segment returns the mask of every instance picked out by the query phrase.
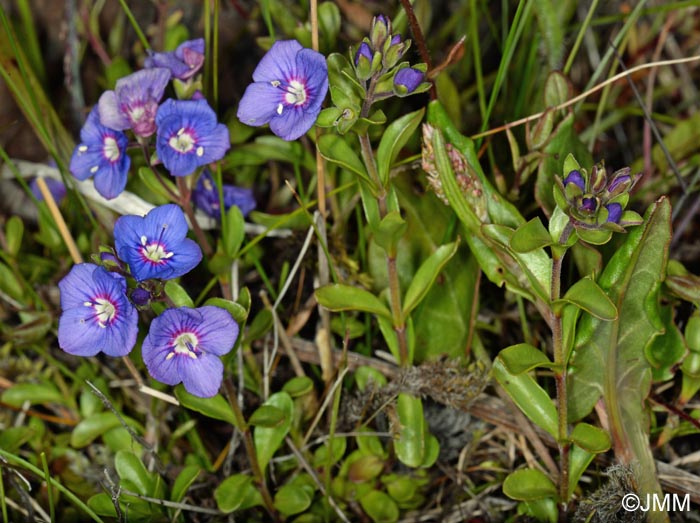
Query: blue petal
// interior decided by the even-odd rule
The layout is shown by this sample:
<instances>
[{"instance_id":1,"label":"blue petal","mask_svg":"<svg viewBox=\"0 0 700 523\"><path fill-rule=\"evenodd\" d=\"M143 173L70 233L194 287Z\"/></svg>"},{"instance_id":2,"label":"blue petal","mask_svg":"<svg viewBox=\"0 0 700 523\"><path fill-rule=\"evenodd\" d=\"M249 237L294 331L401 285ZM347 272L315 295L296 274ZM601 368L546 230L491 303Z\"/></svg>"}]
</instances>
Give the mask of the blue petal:
<instances>
[{"instance_id":1,"label":"blue petal","mask_svg":"<svg viewBox=\"0 0 700 523\"><path fill-rule=\"evenodd\" d=\"M58 332L58 342L61 349L70 354L80 356L93 356L99 353L103 346L107 332L105 328L101 328L93 319L94 313L93 309L89 307L83 306L80 308L75 308L64 310L59 319Z\"/></svg>"},{"instance_id":2,"label":"blue petal","mask_svg":"<svg viewBox=\"0 0 700 523\"><path fill-rule=\"evenodd\" d=\"M202 315L202 320L196 331L199 338L199 346L202 351L220 356L228 353L232 348L239 334L239 326L227 311L218 307L212 306L204 306L197 309Z\"/></svg>"},{"instance_id":3,"label":"blue petal","mask_svg":"<svg viewBox=\"0 0 700 523\"><path fill-rule=\"evenodd\" d=\"M170 279L179 277L189 272L197 266L201 261L202 257L202 253L201 249L197 243L191 239L185 238L177 246L174 250L175 254L166 262L172 271L169 277Z\"/></svg>"},{"instance_id":4,"label":"blue petal","mask_svg":"<svg viewBox=\"0 0 700 523\"><path fill-rule=\"evenodd\" d=\"M218 124L212 131L200 137L196 145L203 147L203 155L198 158L199 165L204 165L222 159L227 151L230 147L230 140L228 128L222 124Z\"/></svg>"},{"instance_id":5,"label":"blue petal","mask_svg":"<svg viewBox=\"0 0 700 523\"><path fill-rule=\"evenodd\" d=\"M223 377L223 365L218 357L206 353L202 353L195 359L187 357L173 358L178 360L178 370L184 386L189 393L199 397L207 398L216 395L221 385Z\"/></svg>"},{"instance_id":6,"label":"blue petal","mask_svg":"<svg viewBox=\"0 0 700 523\"><path fill-rule=\"evenodd\" d=\"M253 74L253 80L256 82L267 82L288 80L297 74L296 55L302 48L301 44L295 40L276 41L271 48L263 57L256 68Z\"/></svg>"},{"instance_id":7,"label":"blue petal","mask_svg":"<svg viewBox=\"0 0 700 523\"><path fill-rule=\"evenodd\" d=\"M85 180L96 174L102 166L104 159L101 149L97 149L93 146L81 143L74 149L69 166L69 170L74 177L79 180ZM79 151L82 146L89 148L85 151ZM93 167L98 167L98 171L92 172Z\"/></svg>"},{"instance_id":8,"label":"blue petal","mask_svg":"<svg viewBox=\"0 0 700 523\"><path fill-rule=\"evenodd\" d=\"M124 191L127 181L127 175L131 161L130 157L125 154L120 161L113 164L101 167L94 176L94 182L95 188L100 195L107 199L112 199L116 197Z\"/></svg>"},{"instance_id":9,"label":"blue petal","mask_svg":"<svg viewBox=\"0 0 700 523\"><path fill-rule=\"evenodd\" d=\"M256 82L249 85L246 89L238 107L237 116L240 121L245 124L251 126L260 126L270 122L274 117L278 116L277 110L284 97L284 91L266 82Z\"/></svg>"},{"instance_id":10,"label":"blue petal","mask_svg":"<svg viewBox=\"0 0 700 523\"><path fill-rule=\"evenodd\" d=\"M299 72L308 92L309 102L305 105L304 109L311 112L320 112L320 107L328 91L328 73L325 56L311 49L304 49L298 53L297 61Z\"/></svg>"},{"instance_id":11,"label":"blue petal","mask_svg":"<svg viewBox=\"0 0 700 523\"><path fill-rule=\"evenodd\" d=\"M273 133L285 140L289 141L296 140L307 132L314 124L319 112L313 112L305 111L300 107L285 107L282 114L272 119L270 123L270 128Z\"/></svg>"},{"instance_id":12,"label":"blue petal","mask_svg":"<svg viewBox=\"0 0 700 523\"><path fill-rule=\"evenodd\" d=\"M170 71L165 68L152 68L138 71L118 80L115 87L115 91L119 105L125 104L128 106L139 105L151 101L159 102L170 79L171 75ZM102 111L100 115L102 119Z\"/></svg>"},{"instance_id":13,"label":"blue petal","mask_svg":"<svg viewBox=\"0 0 700 523\"><path fill-rule=\"evenodd\" d=\"M120 111L119 104L115 91L110 90L104 92L100 97L98 101L99 120L102 125L109 128L117 130L125 130L130 128L131 123L127 116Z\"/></svg>"},{"instance_id":14,"label":"blue petal","mask_svg":"<svg viewBox=\"0 0 700 523\"><path fill-rule=\"evenodd\" d=\"M100 267L91 263L81 263L73 266L68 274L60 281L58 285L60 293L60 306L64 310L83 306L86 301L90 301L94 297L92 289L93 273Z\"/></svg>"}]
</instances>

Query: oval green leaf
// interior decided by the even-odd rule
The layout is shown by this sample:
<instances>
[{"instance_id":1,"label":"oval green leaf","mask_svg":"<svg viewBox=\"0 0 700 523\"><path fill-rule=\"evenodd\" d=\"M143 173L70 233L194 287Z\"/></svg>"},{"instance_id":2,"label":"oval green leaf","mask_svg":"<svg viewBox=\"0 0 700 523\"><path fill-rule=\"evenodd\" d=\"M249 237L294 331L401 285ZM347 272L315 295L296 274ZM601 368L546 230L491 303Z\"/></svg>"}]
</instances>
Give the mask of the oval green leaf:
<instances>
[{"instance_id":1,"label":"oval green leaf","mask_svg":"<svg viewBox=\"0 0 700 523\"><path fill-rule=\"evenodd\" d=\"M610 321L615 320L618 314L616 306L602 289L590 277L585 277L580 280L570 287L562 299L553 304L555 310L561 310L564 304L569 303L574 305L596 317L603 320Z\"/></svg>"},{"instance_id":2,"label":"oval green leaf","mask_svg":"<svg viewBox=\"0 0 700 523\"><path fill-rule=\"evenodd\" d=\"M531 345L526 343L522 343L508 347L500 352L498 356L510 374L519 375L532 370L538 367L552 368L556 366L543 352Z\"/></svg>"},{"instance_id":3,"label":"oval green leaf","mask_svg":"<svg viewBox=\"0 0 700 523\"><path fill-rule=\"evenodd\" d=\"M342 284L329 284L314 291L319 304L333 311L356 310L379 315L390 320L391 314L388 308L375 296L366 290L353 286Z\"/></svg>"},{"instance_id":4,"label":"oval green leaf","mask_svg":"<svg viewBox=\"0 0 700 523\"><path fill-rule=\"evenodd\" d=\"M424 261L414 276L404 298L403 315L405 319L411 312L421 301L426 295L440 272L446 264L454 255L457 251L459 240L451 243L441 246Z\"/></svg>"},{"instance_id":5,"label":"oval green leaf","mask_svg":"<svg viewBox=\"0 0 700 523\"><path fill-rule=\"evenodd\" d=\"M547 498L555 498L557 495L557 489L551 479L542 472L538 470L529 468L515 471L507 476L503 484L503 492L508 496L513 499L524 501L532 501Z\"/></svg>"},{"instance_id":6,"label":"oval green leaf","mask_svg":"<svg viewBox=\"0 0 700 523\"><path fill-rule=\"evenodd\" d=\"M401 150L414 133L421 121L426 110L422 107L420 110L407 114L391 123L385 131L378 147L376 157L378 173L381 181L385 187L388 183L390 168Z\"/></svg>"},{"instance_id":7,"label":"oval green leaf","mask_svg":"<svg viewBox=\"0 0 700 523\"><path fill-rule=\"evenodd\" d=\"M306 510L311 505L312 497L305 488L297 485L288 484L282 486L276 493L274 497L274 507L281 513L288 516L300 513Z\"/></svg>"},{"instance_id":8,"label":"oval green leaf","mask_svg":"<svg viewBox=\"0 0 700 523\"><path fill-rule=\"evenodd\" d=\"M290 395L285 392L279 392L270 396L263 406L270 406L283 413L284 419L273 427L257 426L254 430L254 442L260 468L264 472L270 460L281 445L289 431L294 413L294 403Z\"/></svg>"},{"instance_id":9,"label":"oval green leaf","mask_svg":"<svg viewBox=\"0 0 700 523\"><path fill-rule=\"evenodd\" d=\"M211 418L221 420L227 422L241 430L242 428L238 426L232 408L223 396L219 394L210 398L203 398L190 394L185 390L183 385L179 384L174 390L175 396L183 406Z\"/></svg>"}]
</instances>

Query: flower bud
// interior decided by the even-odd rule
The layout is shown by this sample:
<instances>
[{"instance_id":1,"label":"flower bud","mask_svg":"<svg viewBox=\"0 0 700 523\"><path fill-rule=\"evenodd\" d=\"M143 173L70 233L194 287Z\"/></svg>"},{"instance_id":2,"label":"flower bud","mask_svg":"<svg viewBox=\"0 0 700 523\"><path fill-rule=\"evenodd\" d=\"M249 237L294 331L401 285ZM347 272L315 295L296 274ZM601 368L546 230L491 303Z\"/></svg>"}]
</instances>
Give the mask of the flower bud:
<instances>
[{"instance_id":1,"label":"flower bud","mask_svg":"<svg viewBox=\"0 0 700 523\"><path fill-rule=\"evenodd\" d=\"M382 59L382 63L385 69L389 69L395 66L402 58L410 47L411 42L410 40L402 41L400 34L395 34L385 42Z\"/></svg>"},{"instance_id":2,"label":"flower bud","mask_svg":"<svg viewBox=\"0 0 700 523\"><path fill-rule=\"evenodd\" d=\"M400 96L412 93L423 81L424 77L424 73L420 70L408 67L397 71L394 77L394 86L396 94Z\"/></svg>"},{"instance_id":3,"label":"flower bud","mask_svg":"<svg viewBox=\"0 0 700 523\"><path fill-rule=\"evenodd\" d=\"M619 223L620 219L622 215L622 205L618 203L612 203L605 206L608 212L607 222L612 223Z\"/></svg>"},{"instance_id":4,"label":"flower bud","mask_svg":"<svg viewBox=\"0 0 700 523\"><path fill-rule=\"evenodd\" d=\"M572 170L567 176L564 180L565 187L572 183L579 187L581 191L585 191L585 181L580 171L576 170Z\"/></svg>"},{"instance_id":5,"label":"flower bud","mask_svg":"<svg viewBox=\"0 0 700 523\"><path fill-rule=\"evenodd\" d=\"M391 23L389 18L380 14L373 19L372 25L370 31L370 42L374 50L382 50L385 42L391 32Z\"/></svg>"},{"instance_id":6,"label":"flower bud","mask_svg":"<svg viewBox=\"0 0 700 523\"><path fill-rule=\"evenodd\" d=\"M131 295L131 299L132 303L138 307L144 307L148 305L151 299L151 294L148 290L138 287L132 291Z\"/></svg>"},{"instance_id":7,"label":"flower bud","mask_svg":"<svg viewBox=\"0 0 700 523\"><path fill-rule=\"evenodd\" d=\"M370 78L373 72L372 70L373 54L372 50L368 44L363 41L358 48L355 54L354 61L357 77L360 81L364 81Z\"/></svg>"}]
</instances>

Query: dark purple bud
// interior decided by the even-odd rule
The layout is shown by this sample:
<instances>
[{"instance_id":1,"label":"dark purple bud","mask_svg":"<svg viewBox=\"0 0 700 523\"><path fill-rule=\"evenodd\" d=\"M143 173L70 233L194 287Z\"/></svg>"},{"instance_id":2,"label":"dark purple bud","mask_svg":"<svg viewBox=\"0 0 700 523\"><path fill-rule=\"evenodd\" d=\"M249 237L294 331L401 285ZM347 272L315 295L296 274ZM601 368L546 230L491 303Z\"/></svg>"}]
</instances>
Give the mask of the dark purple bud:
<instances>
[{"instance_id":1,"label":"dark purple bud","mask_svg":"<svg viewBox=\"0 0 700 523\"><path fill-rule=\"evenodd\" d=\"M573 170L568 174L564 180L564 184L565 186L572 183L579 187L583 192L585 189L585 181L581 173L577 170Z\"/></svg>"},{"instance_id":2,"label":"dark purple bud","mask_svg":"<svg viewBox=\"0 0 700 523\"><path fill-rule=\"evenodd\" d=\"M632 177L628 174L618 174L610 183L607 188L608 193L611 198L620 194L628 191L632 188L633 182Z\"/></svg>"},{"instance_id":3,"label":"dark purple bud","mask_svg":"<svg viewBox=\"0 0 700 523\"><path fill-rule=\"evenodd\" d=\"M365 57L371 63L373 58L373 54L371 48L366 42L362 42L359 47L355 55L354 62L357 67L361 58L361 57Z\"/></svg>"},{"instance_id":4,"label":"dark purple bud","mask_svg":"<svg viewBox=\"0 0 700 523\"><path fill-rule=\"evenodd\" d=\"M370 32L369 38L374 49L381 50L383 47L386 40L389 36L391 31L391 23L388 17L380 14L373 19L372 26Z\"/></svg>"},{"instance_id":5,"label":"dark purple bud","mask_svg":"<svg viewBox=\"0 0 700 523\"><path fill-rule=\"evenodd\" d=\"M401 36L400 34L396 34L392 36L391 41L391 45L397 45L401 43Z\"/></svg>"},{"instance_id":6,"label":"dark purple bud","mask_svg":"<svg viewBox=\"0 0 700 523\"><path fill-rule=\"evenodd\" d=\"M422 82L424 78L424 74L423 72L413 68L404 68L397 72L394 78L394 85L405 87L407 94L413 92Z\"/></svg>"},{"instance_id":7,"label":"dark purple bud","mask_svg":"<svg viewBox=\"0 0 700 523\"><path fill-rule=\"evenodd\" d=\"M622 215L622 205L618 203L612 203L605 206L608 212L608 216L607 221L614 223L619 223Z\"/></svg>"},{"instance_id":8,"label":"dark purple bud","mask_svg":"<svg viewBox=\"0 0 700 523\"><path fill-rule=\"evenodd\" d=\"M581 207L580 205L581 210L591 213L595 212L597 208L597 202L596 198L592 197L584 197L581 201Z\"/></svg>"},{"instance_id":9,"label":"dark purple bud","mask_svg":"<svg viewBox=\"0 0 700 523\"><path fill-rule=\"evenodd\" d=\"M122 267L122 262L111 252L100 252L99 256L102 263L106 265L111 265L115 266Z\"/></svg>"},{"instance_id":10,"label":"dark purple bud","mask_svg":"<svg viewBox=\"0 0 700 523\"><path fill-rule=\"evenodd\" d=\"M138 307L140 307L148 305L151 299L151 293L145 289L139 287L133 290L131 294L131 299L132 303Z\"/></svg>"}]
</instances>

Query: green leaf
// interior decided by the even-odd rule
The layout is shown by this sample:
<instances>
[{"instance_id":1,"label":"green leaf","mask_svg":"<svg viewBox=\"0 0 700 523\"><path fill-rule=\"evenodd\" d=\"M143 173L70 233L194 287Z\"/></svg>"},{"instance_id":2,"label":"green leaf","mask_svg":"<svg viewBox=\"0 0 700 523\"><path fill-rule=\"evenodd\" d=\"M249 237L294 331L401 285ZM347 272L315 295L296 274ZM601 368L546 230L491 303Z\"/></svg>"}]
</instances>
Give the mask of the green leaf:
<instances>
[{"instance_id":1,"label":"green leaf","mask_svg":"<svg viewBox=\"0 0 700 523\"><path fill-rule=\"evenodd\" d=\"M523 501L532 501L547 498L557 498L557 488L549 477L539 470L527 468L515 471L507 476L503 483L503 492L510 498Z\"/></svg>"},{"instance_id":2,"label":"green leaf","mask_svg":"<svg viewBox=\"0 0 700 523\"><path fill-rule=\"evenodd\" d=\"M142 166L137 171L139 180L145 185L147 189L151 191L156 195L158 203L164 203L169 201L170 197L168 190L172 191L172 194L178 194L178 190L175 184L167 177L157 177L152 169L146 166Z\"/></svg>"},{"instance_id":3,"label":"green leaf","mask_svg":"<svg viewBox=\"0 0 700 523\"><path fill-rule=\"evenodd\" d=\"M574 305L594 316L602 320L610 321L617 319L617 310L615 305L603 290L589 277L585 277L578 281L570 287L562 299L552 304L555 311L560 311L564 304L569 303Z\"/></svg>"},{"instance_id":4,"label":"green leaf","mask_svg":"<svg viewBox=\"0 0 700 523\"><path fill-rule=\"evenodd\" d=\"M421 399L406 393L400 393L397 402L397 412L400 424L398 439L394 443L396 454L400 461L408 466L413 467L430 466L425 462L433 458L434 450L434 443L428 444L427 439L432 436L429 432L424 416L422 403Z\"/></svg>"},{"instance_id":5,"label":"green leaf","mask_svg":"<svg viewBox=\"0 0 700 523\"><path fill-rule=\"evenodd\" d=\"M224 229L225 235L221 237L223 252L231 258L236 258L245 236L245 221L239 206L233 205L224 213L225 225Z\"/></svg>"},{"instance_id":6,"label":"green leaf","mask_svg":"<svg viewBox=\"0 0 700 523\"><path fill-rule=\"evenodd\" d=\"M499 354L494 363L492 370L493 376L525 415L538 426L546 431L556 439L558 435L558 416L553 401L540 385L528 374L513 375L508 371Z\"/></svg>"},{"instance_id":7,"label":"green leaf","mask_svg":"<svg viewBox=\"0 0 700 523\"><path fill-rule=\"evenodd\" d=\"M445 265L457 251L459 241L440 246L420 267L416 273L404 297L403 315L406 319L411 312L422 300L426 295L430 289L438 275Z\"/></svg>"},{"instance_id":8,"label":"green leaf","mask_svg":"<svg viewBox=\"0 0 700 523\"><path fill-rule=\"evenodd\" d=\"M393 523L399 520L399 509L395 501L385 493L377 490L373 490L360 498L360 504L364 510L374 523Z\"/></svg>"},{"instance_id":9,"label":"green leaf","mask_svg":"<svg viewBox=\"0 0 700 523\"><path fill-rule=\"evenodd\" d=\"M13 215L8 218L5 228L5 231L7 250L8 255L12 257L16 257L20 250L24 231L24 225L22 219L17 216Z\"/></svg>"},{"instance_id":10,"label":"green leaf","mask_svg":"<svg viewBox=\"0 0 700 523\"><path fill-rule=\"evenodd\" d=\"M272 428L276 428L282 426L287 419L286 413L279 408L269 405L263 405L256 409L248 420L249 424L254 426Z\"/></svg>"},{"instance_id":11,"label":"green leaf","mask_svg":"<svg viewBox=\"0 0 700 523\"><path fill-rule=\"evenodd\" d=\"M251 489L255 490L253 483L253 478L244 474L236 474L227 478L221 482L214 492L214 497L218 507L222 512L229 513L241 508L249 495Z\"/></svg>"},{"instance_id":12,"label":"green leaf","mask_svg":"<svg viewBox=\"0 0 700 523\"><path fill-rule=\"evenodd\" d=\"M202 470L199 465L188 465L183 467L175 480L171 491L170 500L177 503L181 502L191 485L195 482Z\"/></svg>"},{"instance_id":13,"label":"green leaf","mask_svg":"<svg viewBox=\"0 0 700 523\"><path fill-rule=\"evenodd\" d=\"M69 404L67 400L54 384L50 383L19 383L12 386L3 392L1 397L3 402L15 407L21 407L28 400L31 404L50 403L55 403L64 405Z\"/></svg>"},{"instance_id":14,"label":"green leaf","mask_svg":"<svg viewBox=\"0 0 700 523\"><path fill-rule=\"evenodd\" d=\"M555 368L556 364L552 362L543 352L531 345L526 343L514 345L501 350L498 356L509 373L515 375L519 375L539 367L550 368Z\"/></svg>"},{"instance_id":15,"label":"green leaf","mask_svg":"<svg viewBox=\"0 0 700 523\"><path fill-rule=\"evenodd\" d=\"M260 310L253 319L245 335L245 343L249 344L253 341L261 338L272 328L274 320L272 312L267 308Z\"/></svg>"},{"instance_id":16,"label":"green leaf","mask_svg":"<svg viewBox=\"0 0 700 523\"><path fill-rule=\"evenodd\" d=\"M420 110L405 115L391 123L384 132L377 150L376 160L379 177L383 185L387 187L391 166L401 150L415 132L423 117L425 109L421 108Z\"/></svg>"},{"instance_id":17,"label":"green leaf","mask_svg":"<svg viewBox=\"0 0 700 523\"><path fill-rule=\"evenodd\" d=\"M277 410L283 413L284 419L272 427L258 426L254 428L254 440L256 452L261 470L264 472L270 460L281 445L289 431L294 413L294 403L290 395L285 392L279 392L270 396L263 405L273 407Z\"/></svg>"},{"instance_id":18,"label":"green leaf","mask_svg":"<svg viewBox=\"0 0 700 523\"><path fill-rule=\"evenodd\" d=\"M341 284L330 284L315 290L316 297L319 303L324 307L333 311L356 310L378 315L391 320L391 312L379 299L369 292L363 289L357 287Z\"/></svg>"},{"instance_id":19,"label":"green leaf","mask_svg":"<svg viewBox=\"0 0 700 523\"><path fill-rule=\"evenodd\" d=\"M394 253L396 250L396 246L405 233L407 228L407 224L398 211L391 211L383 218L374 232L374 241L388 253Z\"/></svg>"},{"instance_id":20,"label":"green leaf","mask_svg":"<svg viewBox=\"0 0 700 523\"><path fill-rule=\"evenodd\" d=\"M185 390L184 386L181 384L174 389L174 394L183 406L200 413L210 418L221 420L227 422L241 430L243 429L237 425L235 416L231 407L224 397L218 394L210 398L202 398L191 394Z\"/></svg>"},{"instance_id":21,"label":"green leaf","mask_svg":"<svg viewBox=\"0 0 700 523\"><path fill-rule=\"evenodd\" d=\"M542 223L539 217L535 217L515 230L510 240L510 246L515 252L524 253L548 246L552 244L552 239L550 233Z\"/></svg>"},{"instance_id":22,"label":"green leaf","mask_svg":"<svg viewBox=\"0 0 700 523\"><path fill-rule=\"evenodd\" d=\"M602 321L585 314L579 322L575 351L571 361L572 371L569 375L569 402L570 422L587 415L602 393L604 398L617 457L624 463L635 461L637 466L634 473L641 495L661 493L649 444L649 415L645 401L651 388L651 367L645 356L646 349L662 331L664 325L659 312L659 290L666 271L666 263L671 235L670 203L663 197L649 208L645 216L645 225L632 229L606 266L598 282L617 308L618 318L613 321Z\"/></svg>"},{"instance_id":23,"label":"green leaf","mask_svg":"<svg viewBox=\"0 0 700 523\"><path fill-rule=\"evenodd\" d=\"M663 306L660 310L661 318L664 324L664 333L656 337L648 347L645 352L646 356L652 367L653 378L653 382L668 381L673 379L677 369L677 366L683 362L687 352L687 347L684 338L674 320L675 307L671 306Z\"/></svg>"},{"instance_id":24,"label":"green leaf","mask_svg":"<svg viewBox=\"0 0 700 523\"><path fill-rule=\"evenodd\" d=\"M579 422L570 435L571 440L578 446L587 451L595 454L605 452L611 448L611 440L607 431L584 422Z\"/></svg>"},{"instance_id":25,"label":"green leaf","mask_svg":"<svg viewBox=\"0 0 700 523\"><path fill-rule=\"evenodd\" d=\"M24 290L22 287L21 280L17 278L10 268L4 263L0 262L0 290L8 295L15 300L21 303L24 301Z\"/></svg>"},{"instance_id":26,"label":"green leaf","mask_svg":"<svg viewBox=\"0 0 700 523\"><path fill-rule=\"evenodd\" d=\"M575 491L581 477L595 457L594 453L589 452L574 444L571 446L569 456L570 460L569 477L569 486L568 493L570 497Z\"/></svg>"},{"instance_id":27,"label":"green leaf","mask_svg":"<svg viewBox=\"0 0 700 523\"><path fill-rule=\"evenodd\" d=\"M310 393L314 390L314 383L312 379L306 376L296 376L285 383L282 389L283 391L288 393L292 398L298 398Z\"/></svg>"},{"instance_id":28,"label":"green leaf","mask_svg":"<svg viewBox=\"0 0 700 523\"><path fill-rule=\"evenodd\" d=\"M277 490L274 497L274 506L281 514L288 516L303 512L310 507L312 500L312 496L304 487L291 484L286 484Z\"/></svg>"},{"instance_id":29,"label":"green leaf","mask_svg":"<svg viewBox=\"0 0 700 523\"><path fill-rule=\"evenodd\" d=\"M544 88L544 103L546 107L554 107L562 104L570 99L572 94L572 90L568 79L560 71L551 71L547 77Z\"/></svg>"},{"instance_id":30,"label":"green leaf","mask_svg":"<svg viewBox=\"0 0 700 523\"><path fill-rule=\"evenodd\" d=\"M80 422L74 428L71 434L70 443L75 448L81 448L86 446L109 430L122 425L114 412L109 411L95 414ZM124 416L125 421L132 426L136 425L136 422Z\"/></svg>"},{"instance_id":31,"label":"green leaf","mask_svg":"<svg viewBox=\"0 0 700 523\"><path fill-rule=\"evenodd\" d=\"M325 134L320 136L317 144L321 155L325 159L340 166L341 167L354 173L367 182L371 184L370 180L364 165L358 156L348 144L345 139L335 134Z\"/></svg>"},{"instance_id":32,"label":"green leaf","mask_svg":"<svg viewBox=\"0 0 700 523\"><path fill-rule=\"evenodd\" d=\"M153 494L154 481L139 458L132 451L122 450L116 453L115 460L115 468L120 478L121 482L127 489L144 496L149 496Z\"/></svg>"},{"instance_id":33,"label":"green leaf","mask_svg":"<svg viewBox=\"0 0 700 523\"><path fill-rule=\"evenodd\" d=\"M312 465L317 468L320 467L329 467L339 462L345 453L347 446L347 441L345 437L334 436L326 441L325 444L319 447L314 451Z\"/></svg>"},{"instance_id":34,"label":"green leaf","mask_svg":"<svg viewBox=\"0 0 700 523\"><path fill-rule=\"evenodd\" d=\"M194 308L194 302L185 289L174 280L168 280L164 287L164 292L176 307L185 307Z\"/></svg>"}]
</instances>

